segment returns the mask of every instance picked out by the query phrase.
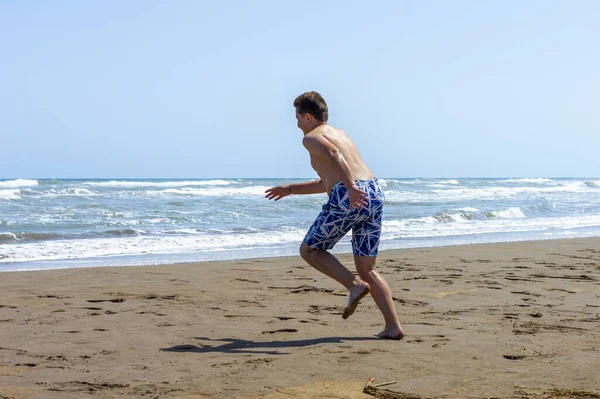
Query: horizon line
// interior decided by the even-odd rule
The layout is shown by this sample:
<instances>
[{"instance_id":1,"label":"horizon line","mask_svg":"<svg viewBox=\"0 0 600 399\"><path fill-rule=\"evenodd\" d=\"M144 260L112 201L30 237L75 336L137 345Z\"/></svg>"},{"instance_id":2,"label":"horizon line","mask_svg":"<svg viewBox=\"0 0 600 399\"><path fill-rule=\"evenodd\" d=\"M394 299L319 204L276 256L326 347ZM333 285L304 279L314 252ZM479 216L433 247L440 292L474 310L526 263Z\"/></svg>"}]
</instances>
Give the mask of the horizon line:
<instances>
[{"instance_id":1,"label":"horizon line","mask_svg":"<svg viewBox=\"0 0 600 399\"><path fill-rule=\"evenodd\" d=\"M0 177L1 181L22 180L111 180L166 180L170 179L179 180L220 180L235 179L258 180L307 179L315 180L318 177L314 176L312 177L20 177L16 178L12 177ZM389 176L385 177L376 177L379 179L600 179L600 176L449 176L444 176L426 177L422 176L408 177Z\"/></svg>"}]
</instances>

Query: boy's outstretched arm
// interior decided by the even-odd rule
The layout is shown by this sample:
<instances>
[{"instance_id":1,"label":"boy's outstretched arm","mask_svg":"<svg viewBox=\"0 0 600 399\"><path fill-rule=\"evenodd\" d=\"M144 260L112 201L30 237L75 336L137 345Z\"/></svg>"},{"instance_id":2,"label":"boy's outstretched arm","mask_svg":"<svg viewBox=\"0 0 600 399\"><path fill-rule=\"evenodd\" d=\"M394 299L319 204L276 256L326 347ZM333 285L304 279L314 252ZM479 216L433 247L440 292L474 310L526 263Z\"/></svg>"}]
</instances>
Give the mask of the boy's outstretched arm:
<instances>
[{"instance_id":1,"label":"boy's outstretched arm","mask_svg":"<svg viewBox=\"0 0 600 399\"><path fill-rule=\"evenodd\" d=\"M270 188L265 191L266 194L265 197L270 200L273 199L276 201L292 194L296 195L301 194L310 194L323 193L327 191L321 180L313 181L289 184L290 185L282 185Z\"/></svg>"}]
</instances>

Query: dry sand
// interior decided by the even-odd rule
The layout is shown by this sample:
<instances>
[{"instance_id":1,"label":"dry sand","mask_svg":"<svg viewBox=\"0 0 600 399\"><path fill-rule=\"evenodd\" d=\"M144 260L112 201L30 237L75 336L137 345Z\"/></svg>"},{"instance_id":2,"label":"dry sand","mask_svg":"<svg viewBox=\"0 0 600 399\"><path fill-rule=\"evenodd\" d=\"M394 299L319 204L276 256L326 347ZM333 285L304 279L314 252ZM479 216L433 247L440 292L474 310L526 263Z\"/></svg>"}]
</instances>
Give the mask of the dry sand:
<instances>
[{"instance_id":1,"label":"dry sand","mask_svg":"<svg viewBox=\"0 0 600 399\"><path fill-rule=\"evenodd\" d=\"M163 266L78 269L0 274L0 398L332 398L374 398L361 392L365 383L374 376L377 382L397 381L386 389L427 398L600 398L600 239L594 238L387 251L381 254L378 268L391 285L400 319L408 335L401 341L384 341L371 336L382 328L382 318L370 297L365 298L352 318L342 321L341 310L347 295L339 285L308 266L299 257Z\"/></svg>"}]
</instances>

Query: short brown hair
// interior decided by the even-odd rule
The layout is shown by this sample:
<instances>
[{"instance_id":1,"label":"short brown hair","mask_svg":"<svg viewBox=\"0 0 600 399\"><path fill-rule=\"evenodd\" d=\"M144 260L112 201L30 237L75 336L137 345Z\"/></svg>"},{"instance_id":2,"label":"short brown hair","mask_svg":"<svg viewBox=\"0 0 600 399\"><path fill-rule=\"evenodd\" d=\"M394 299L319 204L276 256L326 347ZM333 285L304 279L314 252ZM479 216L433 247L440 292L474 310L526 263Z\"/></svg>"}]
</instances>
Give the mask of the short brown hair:
<instances>
[{"instance_id":1,"label":"short brown hair","mask_svg":"<svg viewBox=\"0 0 600 399\"><path fill-rule=\"evenodd\" d=\"M308 113L318 120L323 122L327 122L328 118L328 107L325 101L322 96L318 93L314 91L310 91L304 93L300 95L295 99L293 104L299 114L304 115L302 114Z\"/></svg>"}]
</instances>

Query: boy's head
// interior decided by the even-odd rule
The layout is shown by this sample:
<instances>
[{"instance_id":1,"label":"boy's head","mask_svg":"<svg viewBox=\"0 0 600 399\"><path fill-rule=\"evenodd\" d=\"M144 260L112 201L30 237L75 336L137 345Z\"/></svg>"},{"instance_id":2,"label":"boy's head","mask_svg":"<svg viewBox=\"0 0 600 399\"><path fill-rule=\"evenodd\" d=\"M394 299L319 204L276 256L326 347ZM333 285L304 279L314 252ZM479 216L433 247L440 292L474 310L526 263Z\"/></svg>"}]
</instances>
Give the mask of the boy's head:
<instances>
[{"instance_id":1,"label":"boy's head","mask_svg":"<svg viewBox=\"0 0 600 399\"><path fill-rule=\"evenodd\" d=\"M296 109L296 113L303 117L307 113L311 115L315 119L320 122L327 122L328 118L328 108L326 102L320 94L314 91L309 91L300 95L295 99L293 104Z\"/></svg>"}]
</instances>

